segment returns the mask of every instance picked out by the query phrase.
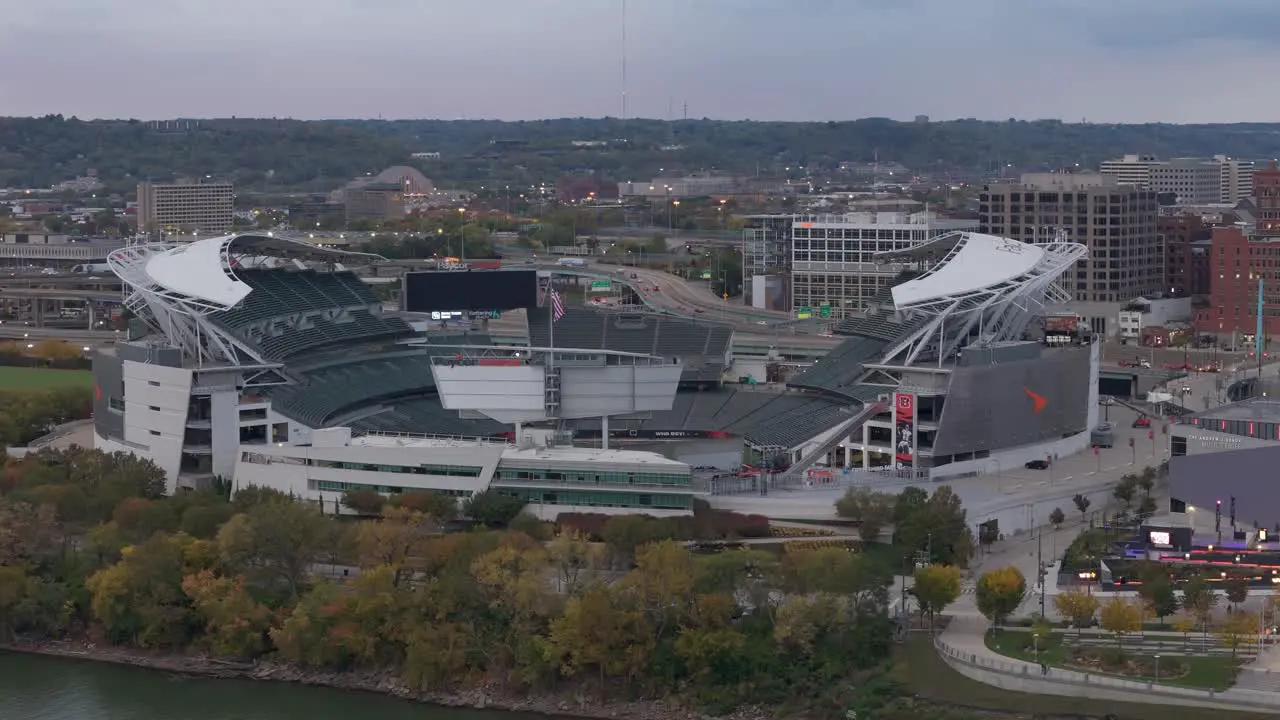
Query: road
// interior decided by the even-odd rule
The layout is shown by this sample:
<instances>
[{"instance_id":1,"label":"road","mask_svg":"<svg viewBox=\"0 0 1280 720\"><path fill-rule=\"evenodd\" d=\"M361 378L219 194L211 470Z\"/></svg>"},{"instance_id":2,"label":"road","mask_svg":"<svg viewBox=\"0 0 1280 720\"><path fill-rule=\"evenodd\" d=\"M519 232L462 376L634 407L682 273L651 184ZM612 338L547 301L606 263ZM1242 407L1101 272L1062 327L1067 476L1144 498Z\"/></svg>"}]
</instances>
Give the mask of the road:
<instances>
[{"instance_id":1,"label":"road","mask_svg":"<svg viewBox=\"0 0 1280 720\"><path fill-rule=\"evenodd\" d=\"M116 331L97 331L68 329L27 327L20 324L0 324L0 338L15 339L27 339L35 341L49 339L56 339L71 342L83 342L89 344L97 344L116 341L122 337L123 333Z\"/></svg>"}]
</instances>

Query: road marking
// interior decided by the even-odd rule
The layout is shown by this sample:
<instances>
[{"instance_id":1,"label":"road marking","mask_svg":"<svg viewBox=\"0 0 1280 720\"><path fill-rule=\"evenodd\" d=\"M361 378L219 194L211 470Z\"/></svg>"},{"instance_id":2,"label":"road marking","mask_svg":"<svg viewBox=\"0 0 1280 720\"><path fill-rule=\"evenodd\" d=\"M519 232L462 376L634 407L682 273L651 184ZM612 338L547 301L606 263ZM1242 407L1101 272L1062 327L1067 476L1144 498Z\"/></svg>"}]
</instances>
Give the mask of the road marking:
<instances>
[{"instance_id":1,"label":"road marking","mask_svg":"<svg viewBox=\"0 0 1280 720\"><path fill-rule=\"evenodd\" d=\"M1097 474L1097 472L1095 471L1091 471L1086 474L1088 476L1093 476Z\"/></svg>"},{"instance_id":2,"label":"road marking","mask_svg":"<svg viewBox=\"0 0 1280 720\"><path fill-rule=\"evenodd\" d=\"M1061 479L1064 481L1068 481L1072 480L1074 476L1067 476L1064 478Z\"/></svg>"}]
</instances>

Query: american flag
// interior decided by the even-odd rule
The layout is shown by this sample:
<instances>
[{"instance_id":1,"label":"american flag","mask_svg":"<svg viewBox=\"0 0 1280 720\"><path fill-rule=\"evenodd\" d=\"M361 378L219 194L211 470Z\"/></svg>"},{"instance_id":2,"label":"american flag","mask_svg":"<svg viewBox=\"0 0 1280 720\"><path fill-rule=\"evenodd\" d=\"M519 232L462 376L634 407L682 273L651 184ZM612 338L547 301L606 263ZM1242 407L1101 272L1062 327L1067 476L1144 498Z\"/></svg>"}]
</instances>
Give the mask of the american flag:
<instances>
[{"instance_id":1,"label":"american flag","mask_svg":"<svg viewBox=\"0 0 1280 720\"><path fill-rule=\"evenodd\" d=\"M550 291L550 300L552 311L552 321L556 323L565 313L563 301L559 293L553 287Z\"/></svg>"}]
</instances>

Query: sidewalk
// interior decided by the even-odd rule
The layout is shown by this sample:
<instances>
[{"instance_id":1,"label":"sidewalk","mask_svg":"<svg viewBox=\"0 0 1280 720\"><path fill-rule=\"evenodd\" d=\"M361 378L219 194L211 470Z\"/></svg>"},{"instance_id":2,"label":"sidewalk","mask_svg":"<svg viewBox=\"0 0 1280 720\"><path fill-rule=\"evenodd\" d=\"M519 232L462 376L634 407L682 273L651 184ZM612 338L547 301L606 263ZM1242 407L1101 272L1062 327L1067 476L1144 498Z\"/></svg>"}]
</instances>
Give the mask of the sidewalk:
<instances>
[{"instance_id":1,"label":"sidewalk","mask_svg":"<svg viewBox=\"0 0 1280 720\"><path fill-rule=\"evenodd\" d=\"M1261 683L1257 689L1240 687L1221 692L1180 687L1053 668L1043 675L1039 666L1003 656L987 648L983 639L989 623L983 618L963 614L953 617L949 625L935 640L935 646L945 663L964 676L979 682L1010 691L1151 704L1207 707L1270 714L1280 713L1280 695Z\"/></svg>"},{"instance_id":2,"label":"sidewalk","mask_svg":"<svg viewBox=\"0 0 1280 720\"><path fill-rule=\"evenodd\" d=\"M1197 706L1280 715L1280 694L1263 688L1232 688L1224 692L1190 689L1053 668L1044 676L1039 666L1003 656L985 646L985 634L991 624L977 609L976 594L965 593L945 612L951 619L947 627L935 640L935 646L944 661L959 673L973 680L1010 691L1151 704ZM1013 564L1033 583L1035 578L1036 544L1034 534L997 543L972 570L976 577L982 570ZM1062 534L1060 541L1069 542L1087 526L1078 525L1057 531ZM1039 594L1029 592L1016 616L1033 603L1038 611Z\"/></svg>"}]
</instances>

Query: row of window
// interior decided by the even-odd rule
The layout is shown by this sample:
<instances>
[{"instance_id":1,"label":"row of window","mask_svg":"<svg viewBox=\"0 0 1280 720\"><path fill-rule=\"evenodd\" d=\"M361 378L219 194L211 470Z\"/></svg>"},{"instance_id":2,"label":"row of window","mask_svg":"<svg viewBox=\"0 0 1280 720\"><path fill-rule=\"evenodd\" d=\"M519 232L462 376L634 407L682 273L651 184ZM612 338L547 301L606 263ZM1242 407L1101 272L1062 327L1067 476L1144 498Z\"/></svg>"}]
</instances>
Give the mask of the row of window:
<instances>
[{"instance_id":1,"label":"row of window","mask_svg":"<svg viewBox=\"0 0 1280 720\"><path fill-rule=\"evenodd\" d=\"M310 479L308 483L308 488L313 491L337 492L344 493L351 491L371 490L386 495L391 495L409 492L426 492L453 497L469 497L472 493L466 490L431 488L400 487L348 482L342 482Z\"/></svg>"},{"instance_id":2,"label":"row of window","mask_svg":"<svg viewBox=\"0 0 1280 720\"><path fill-rule=\"evenodd\" d=\"M535 504L625 508L630 509L655 509L685 511L691 511L693 507L693 495L624 493L614 492L560 491L550 491L539 489L509 488L497 488L501 494Z\"/></svg>"},{"instance_id":3,"label":"row of window","mask_svg":"<svg viewBox=\"0 0 1280 720\"><path fill-rule=\"evenodd\" d=\"M539 482L593 485L634 485L687 486L691 483L688 475L673 473L619 472L615 471L585 472L580 471L568 472L558 470L499 467L494 480L527 483L535 483Z\"/></svg>"},{"instance_id":4,"label":"row of window","mask_svg":"<svg viewBox=\"0 0 1280 720\"><path fill-rule=\"evenodd\" d=\"M483 471L483 467L428 464L409 466L346 462L290 457L280 457L250 452L243 452L242 459L246 463L267 465L274 464L301 465L321 468L373 472L451 477L479 478Z\"/></svg>"}]
</instances>

